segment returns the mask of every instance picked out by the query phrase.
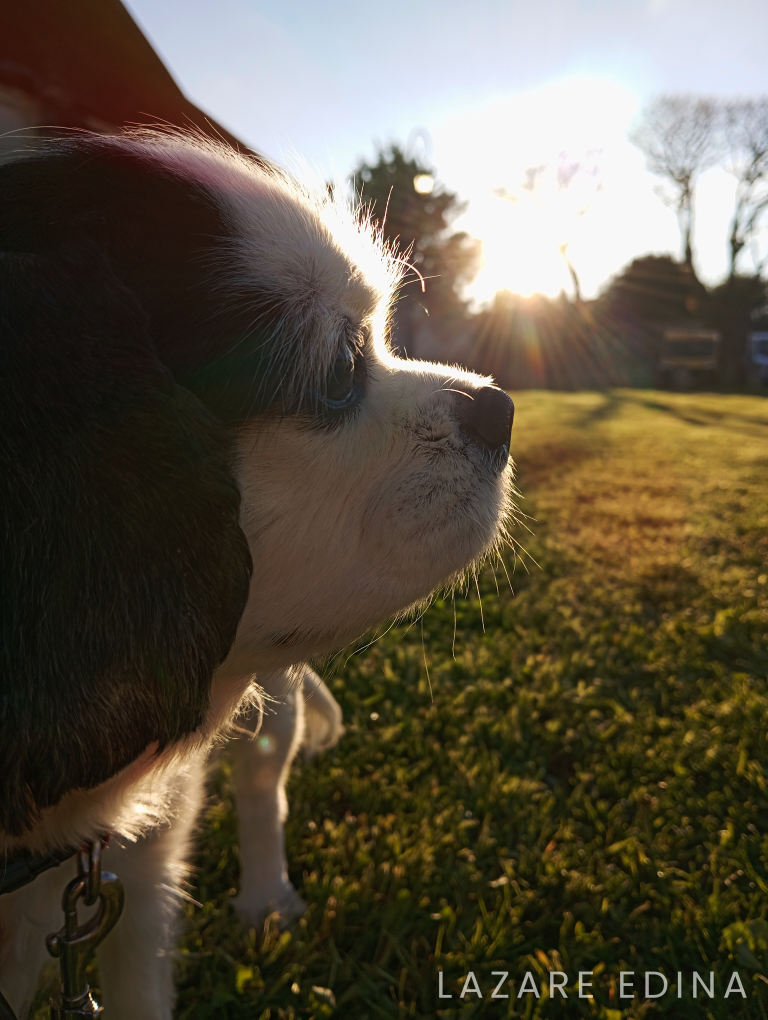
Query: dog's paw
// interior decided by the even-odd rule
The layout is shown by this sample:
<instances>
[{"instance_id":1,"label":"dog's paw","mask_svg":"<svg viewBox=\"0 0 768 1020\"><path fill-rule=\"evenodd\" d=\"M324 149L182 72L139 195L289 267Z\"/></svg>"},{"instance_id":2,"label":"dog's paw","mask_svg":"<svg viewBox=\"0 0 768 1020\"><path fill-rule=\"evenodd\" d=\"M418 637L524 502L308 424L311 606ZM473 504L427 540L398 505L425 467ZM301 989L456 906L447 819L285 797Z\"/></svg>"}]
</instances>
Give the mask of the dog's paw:
<instances>
[{"instance_id":1,"label":"dog's paw","mask_svg":"<svg viewBox=\"0 0 768 1020\"><path fill-rule=\"evenodd\" d=\"M289 883L286 888L281 890L279 895L266 900L262 898L245 898L241 895L233 901L234 908L244 926L260 929L269 915L274 915L278 927L282 929L289 927L305 913L308 905Z\"/></svg>"},{"instance_id":2,"label":"dog's paw","mask_svg":"<svg viewBox=\"0 0 768 1020\"><path fill-rule=\"evenodd\" d=\"M328 688L314 672L307 668L303 679L304 700L304 734L301 747L302 755L305 761L311 760L314 756L333 747L337 744L344 732L342 710Z\"/></svg>"}]
</instances>

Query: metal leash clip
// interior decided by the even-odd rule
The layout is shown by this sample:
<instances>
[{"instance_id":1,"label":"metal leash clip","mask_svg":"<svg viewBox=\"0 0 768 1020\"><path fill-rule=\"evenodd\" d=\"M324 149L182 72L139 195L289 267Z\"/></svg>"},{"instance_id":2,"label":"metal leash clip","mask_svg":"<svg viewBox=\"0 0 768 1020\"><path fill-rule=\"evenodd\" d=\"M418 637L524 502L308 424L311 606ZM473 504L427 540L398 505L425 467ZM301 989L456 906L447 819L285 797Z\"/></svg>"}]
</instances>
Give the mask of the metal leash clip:
<instances>
[{"instance_id":1,"label":"metal leash clip","mask_svg":"<svg viewBox=\"0 0 768 1020\"><path fill-rule=\"evenodd\" d=\"M59 1001L51 1001L50 1020L74 1020L99 1017L104 1010L93 1000L86 978L86 967L93 952L115 925L123 909L124 893L122 883L114 874L101 871L102 840L96 840L78 853L78 876L68 884L62 898L62 906L65 916L65 926L57 933L49 935L46 940L49 953L60 960L61 991ZM92 906L99 902L99 908L94 916L82 925L78 925L77 904L81 898L85 906Z\"/></svg>"}]
</instances>

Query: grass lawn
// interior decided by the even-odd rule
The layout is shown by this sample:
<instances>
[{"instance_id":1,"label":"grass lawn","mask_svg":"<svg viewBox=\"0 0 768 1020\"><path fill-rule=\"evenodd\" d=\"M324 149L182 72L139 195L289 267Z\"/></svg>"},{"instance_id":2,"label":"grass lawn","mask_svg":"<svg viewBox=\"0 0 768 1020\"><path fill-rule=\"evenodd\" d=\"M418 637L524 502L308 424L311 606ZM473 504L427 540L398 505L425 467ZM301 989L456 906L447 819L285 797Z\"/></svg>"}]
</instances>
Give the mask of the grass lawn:
<instances>
[{"instance_id":1,"label":"grass lawn","mask_svg":"<svg viewBox=\"0 0 768 1020\"><path fill-rule=\"evenodd\" d=\"M213 797L202 828L193 895L205 905L187 908L177 1016L183 1020L418 1017L768 1017L768 400L755 397L617 391L609 394L519 394L513 446L528 527L515 532L528 557L504 556L512 589L501 566L483 572L478 593L435 602L420 622L393 628L358 655L349 650L322 670L344 711L347 732L337 749L292 775L287 841L292 881L311 906L292 932L240 930L229 904L238 882L236 832L226 760L216 769ZM671 981L667 995L644 1002L643 972L662 971ZM548 998L548 971L568 973L567 997ZM715 998L692 994L692 971L714 982ZM634 971L634 999L619 999L619 971ZM593 999L578 998L578 972L591 972ZM747 995L723 995L735 970ZM482 993L458 997L471 970ZM495 1001L492 971L509 972ZM527 971L542 997L520 992ZM438 1000L438 970L447 996Z\"/></svg>"}]
</instances>

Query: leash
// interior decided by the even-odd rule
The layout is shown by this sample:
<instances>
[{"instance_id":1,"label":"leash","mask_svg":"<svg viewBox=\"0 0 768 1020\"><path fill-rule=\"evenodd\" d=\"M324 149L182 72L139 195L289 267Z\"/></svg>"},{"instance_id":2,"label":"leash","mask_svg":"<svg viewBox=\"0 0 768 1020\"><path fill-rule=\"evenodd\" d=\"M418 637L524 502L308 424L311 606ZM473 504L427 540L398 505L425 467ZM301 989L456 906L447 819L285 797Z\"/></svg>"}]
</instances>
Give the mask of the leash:
<instances>
[{"instance_id":1,"label":"leash","mask_svg":"<svg viewBox=\"0 0 768 1020\"><path fill-rule=\"evenodd\" d=\"M66 887L62 899L65 922L61 930L48 936L46 942L49 953L60 961L60 993L50 1004L50 1020L81 1020L99 1017L104 1011L93 998L86 977L86 967L94 951L115 925L123 909L124 893L122 884L114 874L102 871L102 840L98 839L74 852L45 855L20 855L7 866L0 892L10 892L22 887L43 872L61 864L76 853L78 858L78 874ZM84 906L92 906L99 902L99 908L93 918L81 925L78 921L78 902L82 899ZM0 991L0 1020L18 1020L8 1003Z\"/></svg>"}]
</instances>

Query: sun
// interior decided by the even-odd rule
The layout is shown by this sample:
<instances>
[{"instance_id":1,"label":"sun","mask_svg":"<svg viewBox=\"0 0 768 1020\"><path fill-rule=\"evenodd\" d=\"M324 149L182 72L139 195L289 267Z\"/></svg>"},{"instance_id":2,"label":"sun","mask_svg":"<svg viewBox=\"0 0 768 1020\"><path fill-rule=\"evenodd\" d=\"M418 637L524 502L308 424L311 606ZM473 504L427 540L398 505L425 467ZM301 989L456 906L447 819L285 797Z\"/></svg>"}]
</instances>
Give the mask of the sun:
<instances>
[{"instance_id":1,"label":"sun","mask_svg":"<svg viewBox=\"0 0 768 1020\"><path fill-rule=\"evenodd\" d=\"M522 295L574 295L576 287L571 268L577 272L582 296L594 296L607 278L638 251L647 250L652 231L658 232L658 201L645 179L642 158L627 140L627 131L639 105L638 95L622 83L607 78L577 75L528 92L493 98L480 107L447 118L435 131L435 154L453 188L469 201L467 211L453 224L483 242L483 267L466 293L476 305L488 302L498 290L506 289Z\"/></svg>"},{"instance_id":2,"label":"sun","mask_svg":"<svg viewBox=\"0 0 768 1020\"><path fill-rule=\"evenodd\" d=\"M483 267L471 290L475 302L486 302L497 290L506 289L527 296L537 293L552 297L562 292L577 293L577 274L572 257L575 250L579 260L596 256L599 242L584 225L588 215L599 200L601 186L599 167L594 158L569 159L563 152L554 164L531 167L517 189L496 188L476 212L476 228L480 233L484 254Z\"/></svg>"},{"instance_id":3,"label":"sun","mask_svg":"<svg viewBox=\"0 0 768 1020\"><path fill-rule=\"evenodd\" d=\"M570 287L570 281L566 263L559 249L557 225L549 215L530 200L506 201L495 195L491 195L486 209L476 209L476 229L483 245L483 264L471 288L471 296L476 303L486 303L498 290L511 290L526 297L538 292L553 297Z\"/></svg>"}]
</instances>

